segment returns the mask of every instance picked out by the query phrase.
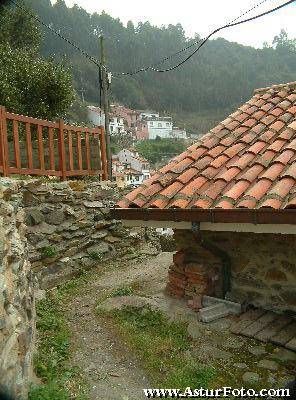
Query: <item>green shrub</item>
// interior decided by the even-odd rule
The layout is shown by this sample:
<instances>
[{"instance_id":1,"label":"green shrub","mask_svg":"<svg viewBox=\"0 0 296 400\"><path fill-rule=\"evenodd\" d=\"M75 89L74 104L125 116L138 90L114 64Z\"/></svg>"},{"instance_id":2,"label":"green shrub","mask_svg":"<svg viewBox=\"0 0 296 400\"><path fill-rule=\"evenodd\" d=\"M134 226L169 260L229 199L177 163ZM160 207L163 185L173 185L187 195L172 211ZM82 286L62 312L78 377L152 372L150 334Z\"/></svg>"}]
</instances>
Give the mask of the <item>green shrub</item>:
<instances>
[{"instance_id":1,"label":"green shrub","mask_svg":"<svg viewBox=\"0 0 296 400\"><path fill-rule=\"evenodd\" d=\"M43 257L54 257L57 253L56 249L54 248L56 247L50 246L46 246L48 247L44 247L41 249L41 253Z\"/></svg>"}]
</instances>

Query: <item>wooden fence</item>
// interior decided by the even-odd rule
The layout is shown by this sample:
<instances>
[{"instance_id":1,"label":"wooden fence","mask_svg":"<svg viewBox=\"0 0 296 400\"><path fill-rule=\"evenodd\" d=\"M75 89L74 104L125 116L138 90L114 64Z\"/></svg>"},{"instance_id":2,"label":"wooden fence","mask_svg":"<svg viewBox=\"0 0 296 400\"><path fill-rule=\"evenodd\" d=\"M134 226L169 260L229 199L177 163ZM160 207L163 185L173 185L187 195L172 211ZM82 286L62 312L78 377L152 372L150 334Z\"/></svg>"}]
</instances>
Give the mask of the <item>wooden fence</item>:
<instances>
[{"instance_id":1,"label":"wooden fence","mask_svg":"<svg viewBox=\"0 0 296 400\"><path fill-rule=\"evenodd\" d=\"M63 120L56 122L52 122L28 117L7 112L4 107L0 106L0 174L7 176L11 174L57 176L64 180L71 176L94 175L100 175L102 180L108 179L107 168L107 160L104 129L100 127L92 129L85 127L80 127L64 124Z\"/></svg>"}]
</instances>

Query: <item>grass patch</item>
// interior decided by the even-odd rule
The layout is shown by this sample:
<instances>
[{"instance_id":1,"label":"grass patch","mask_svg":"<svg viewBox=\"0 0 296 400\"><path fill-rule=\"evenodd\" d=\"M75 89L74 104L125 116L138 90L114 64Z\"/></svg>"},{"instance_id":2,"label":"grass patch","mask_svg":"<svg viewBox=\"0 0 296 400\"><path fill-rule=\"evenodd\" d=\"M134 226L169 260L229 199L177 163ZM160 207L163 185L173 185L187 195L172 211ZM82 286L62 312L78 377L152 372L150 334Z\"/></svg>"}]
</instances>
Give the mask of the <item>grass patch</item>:
<instances>
[{"instance_id":1,"label":"grass patch","mask_svg":"<svg viewBox=\"0 0 296 400\"><path fill-rule=\"evenodd\" d=\"M103 259L103 258L102 254L94 251L93 251L89 253L89 258L95 261L102 261Z\"/></svg>"},{"instance_id":2,"label":"grass patch","mask_svg":"<svg viewBox=\"0 0 296 400\"><path fill-rule=\"evenodd\" d=\"M110 293L108 297L115 297L126 296L130 296L132 295L134 291L132 287L128 286L126 287L122 287L115 290L111 293Z\"/></svg>"},{"instance_id":3,"label":"grass patch","mask_svg":"<svg viewBox=\"0 0 296 400\"><path fill-rule=\"evenodd\" d=\"M187 333L186 324L169 322L168 320L161 312L155 311L148 307L141 309L137 309L130 307L126 307L122 310L116 310L110 314L119 332L129 344L132 350L136 352L152 380L155 387L185 388L189 386L194 387L206 387L215 374L214 370L210 368L200 366L192 362L188 356L192 343Z\"/></svg>"},{"instance_id":4,"label":"grass patch","mask_svg":"<svg viewBox=\"0 0 296 400\"><path fill-rule=\"evenodd\" d=\"M71 335L64 321L61 310L59 292L39 302L36 307L37 317L38 343L38 353L34 361L36 375L42 380L43 385L32 387L29 394L29 400L68 400L72 399L83 400L87 399L86 391L83 384L81 374L78 368L69 367L70 349L70 339Z\"/></svg>"}]
</instances>

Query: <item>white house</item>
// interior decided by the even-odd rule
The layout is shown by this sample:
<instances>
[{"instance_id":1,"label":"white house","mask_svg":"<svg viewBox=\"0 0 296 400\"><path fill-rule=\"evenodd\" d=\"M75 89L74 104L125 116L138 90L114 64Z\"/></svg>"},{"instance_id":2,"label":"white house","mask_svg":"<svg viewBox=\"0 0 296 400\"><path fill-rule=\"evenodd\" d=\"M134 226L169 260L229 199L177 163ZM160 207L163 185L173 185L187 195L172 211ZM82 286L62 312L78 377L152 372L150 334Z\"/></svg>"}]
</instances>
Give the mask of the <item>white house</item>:
<instances>
[{"instance_id":1,"label":"white house","mask_svg":"<svg viewBox=\"0 0 296 400\"><path fill-rule=\"evenodd\" d=\"M139 116L140 120L145 120L149 118L157 118L159 117L159 113L152 111L141 111Z\"/></svg>"},{"instance_id":2,"label":"white house","mask_svg":"<svg viewBox=\"0 0 296 400\"><path fill-rule=\"evenodd\" d=\"M119 116L115 116L115 115L110 117L110 123L109 125L110 129L110 133L111 135L118 134L124 134L125 132L124 118Z\"/></svg>"},{"instance_id":3,"label":"white house","mask_svg":"<svg viewBox=\"0 0 296 400\"><path fill-rule=\"evenodd\" d=\"M181 129L178 127L173 127L172 134L172 138L181 139L185 139L187 138L187 134L185 129Z\"/></svg>"},{"instance_id":4,"label":"white house","mask_svg":"<svg viewBox=\"0 0 296 400\"><path fill-rule=\"evenodd\" d=\"M155 118L149 117L151 118L147 118L147 122L149 139L155 139L156 137L165 138L172 138L173 125L171 117L153 117Z\"/></svg>"},{"instance_id":5,"label":"white house","mask_svg":"<svg viewBox=\"0 0 296 400\"><path fill-rule=\"evenodd\" d=\"M104 126L105 124L105 115L103 111L98 107L94 106L89 106L87 107L88 111L88 118L94 125L99 126Z\"/></svg>"},{"instance_id":6,"label":"white house","mask_svg":"<svg viewBox=\"0 0 296 400\"><path fill-rule=\"evenodd\" d=\"M126 134L125 124L125 120L122 116L114 114L110 114L110 121L109 126L111 135L122 134ZM98 107L94 106L88 106L88 118L94 125L99 126L104 126L105 124L105 115L103 111Z\"/></svg>"},{"instance_id":7,"label":"white house","mask_svg":"<svg viewBox=\"0 0 296 400\"><path fill-rule=\"evenodd\" d=\"M110 122L109 126L111 135L123 135L133 133L137 139L154 139L157 137L175 139L186 139L187 137L186 131L173 126L172 118L167 116L160 117L158 112L150 111L134 111L123 106L118 106L112 105L112 112L110 115ZM99 107L92 106L88 106L88 118L93 124L98 126L105 124L105 115Z\"/></svg>"},{"instance_id":8,"label":"white house","mask_svg":"<svg viewBox=\"0 0 296 400\"><path fill-rule=\"evenodd\" d=\"M140 185L143 181L150 178L150 166L148 160L142 157L133 149L122 149L117 155L119 165L123 165L124 167L122 170L120 167L120 172L123 172L128 175L128 179L130 184L136 185Z\"/></svg>"}]
</instances>

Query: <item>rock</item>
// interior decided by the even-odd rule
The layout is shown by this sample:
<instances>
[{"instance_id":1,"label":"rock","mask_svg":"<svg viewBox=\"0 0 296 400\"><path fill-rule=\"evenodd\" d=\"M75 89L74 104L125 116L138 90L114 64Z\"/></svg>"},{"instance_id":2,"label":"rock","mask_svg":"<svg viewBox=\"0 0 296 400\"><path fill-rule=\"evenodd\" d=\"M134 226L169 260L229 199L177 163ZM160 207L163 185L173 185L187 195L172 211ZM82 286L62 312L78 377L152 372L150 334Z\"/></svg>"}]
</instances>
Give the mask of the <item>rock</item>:
<instances>
[{"instance_id":1,"label":"rock","mask_svg":"<svg viewBox=\"0 0 296 400\"><path fill-rule=\"evenodd\" d=\"M85 231L81 229L82 230L78 230L70 232L62 232L61 236L65 239L72 239L77 237L81 237L81 236L85 237L86 235Z\"/></svg>"},{"instance_id":2,"label":"rock","mask_svg":"<svg viewBox=\"0 0 296 400\"><path fill-rule=\"evenodd\" d=\"M262 346L254 346L249 348L248 347L248 351L253 355L258 356L263 355L267 353L264 347Z\"/></svg>"},{"instance_id":3,"label":"rock","mask_svg":"<svg viewBox=\"0 0 296 400\"><path fill-rule=\"evenodd\" d=\"M119 296L115 297L109 298L104 301L98 305L98 309L102 311L109 312L116 310L120 310L127 306L132 307L139 309L143 308L147 306L152 306L152 308L156 308L157 307L157 303L152 299L147 298L138 296Z\"/></svg>"},{"instance_id":4,"label":"rock","mask_svg":"<svg viewBox=\"0 0 296 400\"><path fill-rule=\"evenodd\" d=\"M44 217L41 211L37 209L31 209L31 210L27 212L27 221L28 225L37 225L44 221Z\"/></svg>"},{"instance_id":5,"label":"rock","mask_svg":"<svg viewBox=\"0 0 296 400\"><path fill-rule=\"evenodd\" d=\"M120 242L121 240L122 239L112 236L107 236L105 239L107 242L112 243Z\"/></svg>"},{"instance_id":6,"label":"rock","mask_svg":"<svg viewBox=\"0 0 296 400\"><path fill-rule=\"evenodd\" d=\"M269 370L274 371L278 370L278 364L274 361L269 360L265 359L264 359L260 361L259 360L258 367L261 368Z\"/></svg>"},{"instance_id":7,"label":"rock","mask_svg":"<svg viewBox=\"0 0 296 400\"><path fill-rule=\"evenodd\" d=\"M81 253L77 253L71 257L73 261L74 260L77 260L87 257L87 254L84 252L79 252Z\"/></svg>"},{"instance_id":8,"label":"rock","mask_svg":"<svg viewBox=\"0 0 296 400\"><path fill-rule=\"evenodd\" d=\"M102 202L98 201L86 201L83 203L85 207L90 208L103 208L104 206L104 204Z\"/></svg>"},{"instance_id":9,"label":"rock","mask_svg":"<svg viewBox=\"0 0 296 400\"><path fill-rule=\"evenodd\" d=\"M28 227L28 233L36 233L50 235L54 233L56 229L56 227L52 225L50 225L45 222L35 226Z\"/></svg>"},{"instance_id":10,"label":"rock","mask_svg":"<svg viewBox=\"0 0 296 400\"><path fill-rule=\"evenodd\" d=\"M270 357L270 358L281 361L285 361L290 362L288 361L295 362L296 364L296 353L292 351L282 348L279 349L268 357Z\"/></svg>"},{"instance_id":11,"label":"rock","mask_svg":"<svg viewBox=\"0 0 296 400\"><path fill-rule=\"evenodd\" d=\"M111 224L112 226L112 222L108 221L102 221L95 223L94 227L99 230L100 229L107 228L105 227L110 227Z\"/></svg>"},{"instance_id":12,"label":"rock","mask_svg":"<svg viewBox=\"0 0 296 400\"><path fill-rule=\"evenodd\" d=\"M44 290L39 289L35 291L35 300L37 301L44 300L46 297L46 291Z\"/></svg>"},{"instance_id":13,"label":"rock","mask_svg":"<svg viewBox=\"0 0 296 400\"><path fill-rule=\"evenodd\" d=\"M39 204L40 202L39 197L28 191L25 191L23 195L23 203L25 207L35 206Z\"/></svg>"},{"instance_id":14,"label":"rock","mask_svg":"<svg viewBox=\"0 0 296 400\"><path fill-rule=\"evenodd\" d=\"M232 354L213 345L204 345L197 348L195 352L198 357L199 358L203 361L220 359L226 361L230 360L232 358Z\"/></svg>"},{"instance_id":15,"label":"rock","mask_svg":"<svg viewBox=\"0 0 296 400\"><path fill-rule=\"evenodd\" d=\"M285 290L282 294L283 299L289 304L289 305L294 306L296 305L296 292L293 288L293 290Z\"/></svg>"},{"instance_id":16,"label":"rock","mask_svg":"<svg viewBox=\"0 0 296 400\"><path fill-rule=\"evenodd\" d=\"M245 372L242 377L243 381L243 382L247 383L252 384L256 383L260 381L260 377L257 373L249 372Z\"/></svg>"},{"instance_id":17,"label":"rock","mask_svg":"<svg viewBox=\"0 0 296 400\"><path fill-rule=\"evenodd\" d=\"M218 320L213 322L207 323L207 327L211 330L215 331L216 333L224 335L229 329L231 325L231 321L229 319L225 318L222 318Z\"/></svg>"},{"instance_id":18,"label":"rock","mask_svg":"<svg viewBox=\"0 0 296 400\"><path fill-rule=\"evenodd\" d=\"M63 258L59 261L62 263L68 263L70 261L70 257L66 257L64 258Z\"/></svg>"},{"instance_id":19,"label":"rock","mask_svg":"<svg viewBox=\"0 0 296 400\"><path fill-rule=\"evenodd\" d=\"M238 337L230 337L226 339L222 345L224 348L229 349L237 349L241 348L244 344L243 340L242 340Z\"/></svg>"},{"instance_id":20,"label":"rock","mask_svg":"<svg viewBox=\"0 0 296 400\"><path fill-rule=\"evenodd\" d=\"M157 249L154 247L148 245L144 246L140 251L140 254L154 256L152 255L157 255L159 253L158 249Z\"/></svg>"},{"instance_id":21,"label":"rock","mask_svg":"<svg viewBox=\"0 0 296 400\"><path fill-rule=\"evenodd\" d=\"M101 239L107 236L108 235L108 231L106 230L99 230L99 231L94 233L92 236L93 239Z\"/></svg>"},{"instance_id":22,"label":"rock","mask_svg":"<svg viewBox=\"0 0 296 400\"><path fill-rule=\"evenodd\" d=\"M100 243L90 247L86 250L88 254L95 253L101 254L103 253L107 253L109 251L109 247L107 243L103 242Z\"/></svg>"},{"instance_id":23,"label":"rock","mask_svg":"<svg viewBox=\"0 0 296 400\"><path fill-rule=\"evenodd\" d=\"M269 376L267 379L267 382L271 384L272 385L274 385L277 381L273 376Z\"/></svg>"},{"instance_id":24,"label":"rock","mask_svg":"<svg viewBox=\"0 0 296 400\"><path fill-rule=\"evenodd\" d=\"M39 250L43 248L48 247L50 242L49 241L48 239L43 239L39 241L35 246L36 249Z\"/></svg>"},{"instance_id":25,"label":"rock","mask_svg":"<svg viewBox=\"0 0 296 400\"><path fill-rule=\"evenodd\" d=\"M248 367L248 365L244 363L234 363L233 366L234 368L241 369L247 369Z\"/></svg>"},{"instance_id":26,"label":"rock","mask_svg":"<svg viewBox=\"0 0 296 400\"><path fill-rule=\"evenodd\" d=\"M195 340L201 338L203 335L203 333L200 328L200 324L197 322L192 321L192 322L189 323L187 329L188 334L191 338Z\"/></svg>"},{"instance_id":27,"label":"rock","mask_svg":"<svg viewBox=\"0 0 296 400\"><path fill-rule=\"evenodd\" d=\"M0 330L4 329L6 326L6 319L4 317L0 317Z\"/></svg>"},{"instance_id":28,"label":"rock","mask_svg":"<svg viewBox=\"0 0 296 400\"><path fill-rule=\"evenodd\" d=\"M60 225L65 219L64 211L60 210L56 210L52 211L46 215L45 219L48 224L56 225Z\"/></svg>"}]
</instances>

